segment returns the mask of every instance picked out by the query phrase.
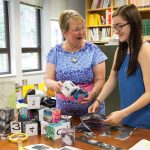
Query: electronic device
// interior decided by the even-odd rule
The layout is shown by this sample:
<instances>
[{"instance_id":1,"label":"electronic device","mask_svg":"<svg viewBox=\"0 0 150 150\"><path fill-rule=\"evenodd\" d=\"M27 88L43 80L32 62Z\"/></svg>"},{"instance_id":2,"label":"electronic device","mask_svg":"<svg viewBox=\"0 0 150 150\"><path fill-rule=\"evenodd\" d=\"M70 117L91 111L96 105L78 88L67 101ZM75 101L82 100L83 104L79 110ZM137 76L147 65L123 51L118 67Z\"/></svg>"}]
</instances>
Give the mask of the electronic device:
<instances>
[{"instance_id":1,"label":"electronic device","mask_svg":"<svg viewBox=\"0 0 150 150\"><path fill-rule=\"evenodd\" d=\"M71 81L65 81L63 84L63 86L61 92L67 97L73 96L76 100L77 98L78 100L79 96L86 97L88 96L88 92L82 89L76 85Z\"/></svg>"}]
</instances>

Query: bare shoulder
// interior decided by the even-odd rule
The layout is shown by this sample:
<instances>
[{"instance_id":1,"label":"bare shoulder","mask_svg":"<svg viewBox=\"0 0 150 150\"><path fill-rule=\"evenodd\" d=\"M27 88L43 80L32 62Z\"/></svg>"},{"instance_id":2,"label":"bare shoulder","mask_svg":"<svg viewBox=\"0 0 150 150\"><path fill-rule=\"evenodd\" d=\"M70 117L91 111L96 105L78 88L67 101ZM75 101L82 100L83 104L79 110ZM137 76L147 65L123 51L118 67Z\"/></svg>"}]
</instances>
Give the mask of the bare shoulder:
<instances>
[{"instance_id":1,"label":"bare shoulder","mask_svg":"<svg viewBox=\"0 0 150 150\"><path fill-rule=\"evenodd\" d=\"M142 45L139 55L139 61L144 60L142 59L146 59L150 60L150 43L148 42L144 42Z\"/></svg>"},{"instance_id":2,"label":"bare shoulder","mask_svg":"<svg viewBox=\"0 0 150 150\"><path fill-rule=\"evenodd\" d=\"M141 51L143 53L148 53L146 52L150 53L150 43L149 42L145 42L142 44Z\"/></svg>"}]
</instances>

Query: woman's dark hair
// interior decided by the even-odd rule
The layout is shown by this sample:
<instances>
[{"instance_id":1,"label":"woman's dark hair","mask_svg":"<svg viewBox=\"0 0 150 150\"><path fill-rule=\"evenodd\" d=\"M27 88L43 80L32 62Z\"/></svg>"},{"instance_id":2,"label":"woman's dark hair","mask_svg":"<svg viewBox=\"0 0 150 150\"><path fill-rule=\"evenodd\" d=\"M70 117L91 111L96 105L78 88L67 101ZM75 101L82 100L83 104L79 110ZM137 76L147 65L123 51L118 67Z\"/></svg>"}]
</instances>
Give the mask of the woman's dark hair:
<instances>
[{"instance_id":1,"label":"woman's dark hair","mask_svg":"<svg viewBox=\"0 0 150 150\"><path fill-rule=\"evenodd\" d=\"M117 72L120 69L121 65L123 62L125 58L127 52L127 48L129 47L130 55L128 67L127 73L128 75L133 73L136 69L138 64L138 56L142 43L142 22L140 12L139 14L138 10L135 5L131 4L129 5L124 5L119 8L114 12L112 17L119 16L120 16L129 23L131 30L130 28L130 32L128 44L126 40L126 42L119 42L119 44L118 51L114 68Z\"/></svg>"}]
</instances>

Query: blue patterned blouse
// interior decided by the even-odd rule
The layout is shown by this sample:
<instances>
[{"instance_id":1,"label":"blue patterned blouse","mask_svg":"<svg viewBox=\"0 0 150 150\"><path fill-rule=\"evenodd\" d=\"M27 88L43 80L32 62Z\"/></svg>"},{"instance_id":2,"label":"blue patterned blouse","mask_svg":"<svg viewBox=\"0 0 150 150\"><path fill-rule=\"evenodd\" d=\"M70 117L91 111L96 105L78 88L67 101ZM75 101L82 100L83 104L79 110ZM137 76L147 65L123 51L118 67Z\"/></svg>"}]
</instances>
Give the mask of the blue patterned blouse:
<instances>
[{"instance_id":1,"label":"blue patterned blouse","mask_svg":"<svg viewBox=\"0 0 150 150\"><path fill-rule=\"evenodd\" d=\"M56 45L56 47L51 49L48 54L47 59L47 63L51 63L56 65L56 78L57 82L59 79L60 81L71 80L73 83L78 84L86 84L92 81L93 81L94 76L93 71L93 66L106 60L107 58L101 50L95 45L89 42L86 42L84 48L83 48L76 52L70 52L64 51L61 44ZM73 58L77 59L77 62L75 63L72 62L72 59L75 59Z\"/></svg>"},{"instance_id":2,"label":"blue patterned blouse","mask_svg":"<svg viewBox=\"0 0 150 150\"><path fill-rule=\"evenodd\" d=\"M77 85L80 84L88 84L91 82L93 82L94 77L93 66L102 62L106 60L107 58L105 54L100 50L98 46L89 42L86 42L84 47L82 48L78 51L74 52L70 52L66 51L62 48L62 44L59 44L50 50L47 56L47 63L56 65L56 79L57 81L61 81L70 80ZM66 101L58 101L61 100L57 98L57 95L56 98L57 102L56 107L60 108L60 104L62 109L63 105L59 103L66 103ZM83 109L86 110L86 112L83 112L83 114L87 113L87 109L87 107L91 104L86 105L88 104L82 106L86 107ZM73 102L69 102L69 106L68 110L71 106L71 103L73 103L73 105L81 105Z\"/></svg>"}]
</instances>

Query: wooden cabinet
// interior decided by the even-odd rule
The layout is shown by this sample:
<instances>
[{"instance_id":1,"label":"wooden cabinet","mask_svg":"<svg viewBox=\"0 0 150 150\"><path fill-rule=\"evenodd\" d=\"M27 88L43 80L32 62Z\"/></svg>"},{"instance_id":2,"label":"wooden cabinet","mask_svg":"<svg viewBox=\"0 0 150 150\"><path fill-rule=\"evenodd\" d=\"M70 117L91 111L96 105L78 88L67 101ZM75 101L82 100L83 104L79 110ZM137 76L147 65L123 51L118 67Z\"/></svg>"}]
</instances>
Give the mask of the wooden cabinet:
<instances>
[{"instance_id":1,"label":"wooden cabinet","mask_svg":"<svg viewBox=\"0 0 150 150\"><path fill-rule=\"evenodd\" d=\"M105 101L105 105L106 115L108 115L112 112L115 111L120 110L120 101L119 92L118 83L117 86L115 88ZM113 45L98 45L100 49L104 52L109 59L106 60L106 82L108 78L109 77L112 66L113 61L115 52L117 48L117 46Z\"/></svg>"},{"instance_id":2,"label":"wooden cabinet","mask_svg":"<svg viewBox=\"0 0 150 150\"><path fill-rule=\"evenodd\" d=\"M150 14L149 16L150 10L150 0L142 1L144 0L86 0L86 39L89 41L91 41L97 44L103 44L107 43L112 36L113 35L112 24L112 14L115 9L122 5L127 4L133 3L134 4L138 7L139 11L140 12L142 17L143 31L144 38L149 41L150 41Z\"/></svg>"}]
</instances>

